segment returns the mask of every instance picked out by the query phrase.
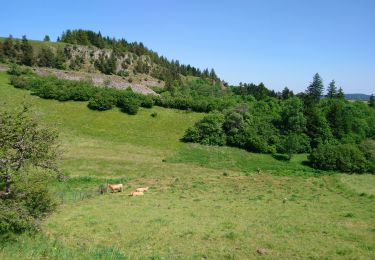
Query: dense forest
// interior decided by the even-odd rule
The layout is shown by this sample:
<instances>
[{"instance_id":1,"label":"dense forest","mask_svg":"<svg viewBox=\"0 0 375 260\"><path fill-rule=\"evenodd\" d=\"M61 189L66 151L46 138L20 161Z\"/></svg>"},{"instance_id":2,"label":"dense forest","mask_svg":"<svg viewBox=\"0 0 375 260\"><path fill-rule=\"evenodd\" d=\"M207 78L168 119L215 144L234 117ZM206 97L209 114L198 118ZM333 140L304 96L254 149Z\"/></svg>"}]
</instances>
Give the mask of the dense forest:
<instances>
[{"instance_id":1,"label":"dense forest","mask_svg":"<svg viewBox=\"0 0 375 260\"><path fill-rule=\"evenodd\" d=\"M342 89L337 90L334 80L328 85L326 97L322 99L324 87L320 75L316 74L305 92L294 96L285 89L282 98L277 99L263 88L254 88L262 91L254 93L248 90L249 86L239 87L235 92L244 96L258 97L257 101L248 99L248 102L243 102L221 112L212 112L187 130L182 140L189 142L195 142L210 145L227 145L242 148L253 152L270 153L279 159L290 160L293 153L310 153L309 160L311 166L325 170L339 170L345 172L375 172L375 109L373 95L367 104L361 101L351 102L345 100Z\"/></svg>"}]
</instances>

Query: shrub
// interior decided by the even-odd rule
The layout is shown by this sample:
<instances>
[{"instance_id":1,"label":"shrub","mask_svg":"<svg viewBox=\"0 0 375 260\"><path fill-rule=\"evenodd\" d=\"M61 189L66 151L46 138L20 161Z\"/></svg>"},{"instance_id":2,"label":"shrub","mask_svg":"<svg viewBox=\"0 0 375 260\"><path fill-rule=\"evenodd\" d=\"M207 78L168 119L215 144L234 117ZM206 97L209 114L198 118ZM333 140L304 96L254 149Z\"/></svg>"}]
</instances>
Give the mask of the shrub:
<instances>
[{"instance_id":1,"label":"shrub","mask_svg":"<svg viewBox=\"0 0 375 260\"><path fill-rule=\"evenodd\" d=\"M17 88L24 89L28 89L29 83L29 81L28 76L11 76L10 79L11 84L15 87Z\"/></svg>"},{"instance_id":2,"label":"shrub","mask_svg":"<svg viewBox=\"0 0 375 260\"><path fill-rule=\"evenodd\" d=\"M156 112L152 112L154 113L151 113L151 117L155 117L153 118L157 117L158 114Z\"/></svg>"},{"instance_id":3,"label":"shrub","mask_svg":"<svg viewBox=\"0 0 375 260\"><path fill-rule=\"evenodd\" d=\"M137 96L133 92L129 91L124 91L126 92L121 93L119 97L118 96L117 105L120 109L121 107L121 111L127 113L131 115L133 115L137 114L140 104L140 102Z\"/></svg>"},{"instance_id":4,"label":"shrub","mask_svg":"<svg viewBox=\"0 0 375 260\"><path fill-rule=\"evenodd\" d=\"M11 64L7 72L9 75L18 76L24 75L28 75L32 74L32 72L29 68L25 67L21 67L21 66L15 64Z\"/></svg>"},{"instance_id":5,"label":"shrub","mask_svg":"<svg viewBox=\"0 0 375 260\"><path fill-rule=\"evenodd\" d=\"M53 210L55 206L54 198L50 192L49 189L52 178L52 172L58 171L55 161L57 156L57 133L51 129L42 126L28 114L29 107L24 106L22 110L14 111L0 111L0 152L1 157L0 164L0 187L6 189L1 193L0 200L0 234L10 232L17 233L29 230L33 230L37 229L40 219Z\"/></svg>"},{"instance_id":6,"label":"shrub","mask_svg":"<svg viewBox=\"0 0 375 260\"><path fill-rule=\"evenodd\" d=\"M14 177L13 184L13 191L11 196L5 199L0 199L0 210L3 214L0 214L0 234L11 232L14 233L20 233L28 230L33 231L38 230L40 219L44 217L55 209L56 205L55 199L48 187L51 179L51 176L46 172L31 170L31 174L25 174L26 177L18 175Z\"/></svg>"},{"instance_id":7,"label":"shrub","mask_svg":"<svg viewBox=\"0 0 375 260\"><path fill-rule=\"evenodd\" d=\"M27 230L35 230L35 226L33 223L33 218L28 212L27 208L21 204L17 203L13 200L4 200L0 199L0 234L11 233L19 233L23 232Z\"/></svg>"},{"instance_id":8,"label":"shrub","mask_svg":"<svg viewBox=\"0 0 375 260\"><path fill-rule=\"evenodd\" d=\"M98 88L92 86L87 83L83 82L71 82L70 85L70 95L72 100L79 101L89 101L91 97L95 95L95 94L98 90Z\"/></svg>"},{"instance_id":9,"label":"shrub","mask_svg":"<svg viewBox=\"0 0 375 260\"><path fill-rule=\"evenodd\" d=\"M152 97L148 95L139 95L140 101L140 106L144 107L145 108L152 108L154 104L154 101Z\"/></svg>"},{"instance_id":10,"label":"shrub","mask_svg":"<svg viewBox=\"0 0 375 260\"><path fill-rule=\"evenodd\" d=\"M290 154L283 154L279 153L275 153L271 155L274 156L272 157L280 161L290 161L290 158L291 160Z\"/></svg>"},{"instance_id":11,"label":"shrub","mask_svg":"<svg viewBox=\"0 0 375 260\"><path fill-rule=\"evenodd\" d=\"M368 163L368 171L372 173L375 173L375 140L368 139L366 140L360 144L359 148L363 153Z\"/></svg>"},{"instance_id":12,"label":"shrub","mask_svg":"<svg viewBox=\"0 0 375 260\"><path fill-rule=\"evenodd\" d=\"M51 81L45 81L40 83L41 83L38 88L35 89L35 94L40 97L42 98L49 99L57 99L58 94L57 93L57 88L55 83Z\"/></svg>"},{"instance_id":13,"label":"shrub","mask_svg":"<svg viewBox=\"0 0 375 260\"><path fill-rule=\"evenodd\" d=\"M207 145L224 145L226 142L225 134L223 129L224 117L220 112L214 112L204 117L201 121L199 121L192 127L187 130L182 140L186 142L195 142Z\"/></svg>"},{"instance_id":14,"label":"shrub","mask_svg":"<svg viewBox=\"0 0 375 260\"><path fill-rule=\"evenodd\" d=\"M360 173L368 171L368 163L363 153L356 145L350 144L341 144L337 145L327 144L320 145L315 149L314 149L309 156L309 160L312 166L319 169L326 170L335 170L345 172L356 172Z\"/></svg>"},{"instance_id":15,"label":"shrub","mask_svg":"<svg viewBox=\"0 0 375 260\"><path fill-rule=\"evenodd\" d=\"M112 109L114 105L116 100L115 99L112 95L104 90L98 92L90 98L88 105L89 108L93 110L97 110L102 111Z\"/></svg>"}]
</instances>

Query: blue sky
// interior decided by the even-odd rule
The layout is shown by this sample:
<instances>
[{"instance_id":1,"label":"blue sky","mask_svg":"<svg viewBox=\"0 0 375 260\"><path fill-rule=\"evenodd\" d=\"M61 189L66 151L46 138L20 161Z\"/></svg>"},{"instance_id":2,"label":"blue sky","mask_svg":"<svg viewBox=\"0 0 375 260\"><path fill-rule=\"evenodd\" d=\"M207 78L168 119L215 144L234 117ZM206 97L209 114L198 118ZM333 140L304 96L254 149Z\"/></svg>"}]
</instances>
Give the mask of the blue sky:
<instances>
[{"instance_id":1,"label":"blue sky","mask_svg":"<svg viewBox=\"0 0 375 260\"><path fill-rule=\"evenodd\" d=\"M20 1L14 0L1 3L2 9L0 20L0 35L20 37L24 35L32 39L41 39L47 33L54 41L63 30L79 28L100 31L104 34L133 41L142 41L146 46L171 59L178 59L181 63L190 64L200 68L213 67L220 77L232 84L243 82L265 83L267 87L278 90L286 86L296 91L303 91L307 86L316 72L320 73L326 86L332 78L348 93L375 93L375 0L325 0L258 0L254 1L228 0L193 0L185 1L159 0L117 1L113 0L99 1L91 0L35 1Z\"/></svg>"}]
</instances>

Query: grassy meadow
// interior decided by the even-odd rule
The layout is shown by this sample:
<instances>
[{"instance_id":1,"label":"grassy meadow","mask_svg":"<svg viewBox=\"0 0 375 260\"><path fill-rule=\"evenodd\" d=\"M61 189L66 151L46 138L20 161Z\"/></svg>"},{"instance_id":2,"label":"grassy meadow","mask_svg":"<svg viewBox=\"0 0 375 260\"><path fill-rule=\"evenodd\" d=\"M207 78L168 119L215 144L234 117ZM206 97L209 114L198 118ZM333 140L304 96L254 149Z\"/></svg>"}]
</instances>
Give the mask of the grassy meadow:
<instances>
[{"instance_id":1,"label":"grassy meadow","mask_svg":"<svg viewBox=\"0 0 375 260\"><path fill-rule=\"evenodd\" d=\"M115 109L103 112L89 110L84 102L62 102L40 99L23 90L16 89L9 85L6 73L0 71L0 106L17 107L23 102L31 103L35 114L44 123L59 130L62 154L59 164L62 170L70 178L64 183L56 183L54 190L61 203L56 212L43 221L41 232L35 236L26 234L0 242L0 259L187 259L248 259L259 257L273 259L375 259L375 175L348 175L316 171L305 165L306 155L295 155L290 162L278 161L270 155L248 153L240 149L225 147L209 147L193 144L184 144L179 141L186 129L202 118L203 114L156 107L149 109L141 108L137 115L130 116ZM126 190L122 193L99 195L98 190L100 184L124 182ZM138 186L149 186L151 190L142 197L128 197L129 192ZM268 254L260 256L256 251L262 247ZM150 115L154 112L158 113L155 118Z\"/></svg>"}]
</instances>

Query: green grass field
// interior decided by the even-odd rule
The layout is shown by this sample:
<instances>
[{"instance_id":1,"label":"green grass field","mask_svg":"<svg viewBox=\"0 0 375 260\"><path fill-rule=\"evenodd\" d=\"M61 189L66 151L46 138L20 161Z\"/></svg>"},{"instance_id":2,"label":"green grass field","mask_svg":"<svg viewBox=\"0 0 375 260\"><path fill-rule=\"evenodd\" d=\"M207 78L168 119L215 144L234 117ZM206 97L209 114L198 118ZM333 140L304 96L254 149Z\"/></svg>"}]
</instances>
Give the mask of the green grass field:
<instances>
[{"instance_id":1,"label":"green grass field","mask_svg":"<svg viewBox=\"0 0 375 260\"><path fill-rule=\"evenodd\" d=\"M59 163L61 168L70 178L66 183L56 183L55 190L62 202L55 213L43 221L41 232L33 237L26 234L12 240L2 242L0 246L0 259L167 259L220 259L225 258L246 259L260 257L275 259L375 259L375 175L348 175L318 172L304 165L305 155L294 156L291 162L278 161L269 155L253 154L239 149L224 147L209 147L178 142L186 129L204 115L163 108L142 109L133 117L116 110L101 112L89 110L84 102L61 102L40 99L23 90L16 89L9 85L7 75L0 72L0 106L15 107L25 100L33 105L34 112L43 123L59 129L63 154ZM99 195L96 191L99 185L119 181L125 184L125 193ZM149 186L151 190L142 197L130 197L126 195L133 189L140 186ZM256 252L258 248L265 248L268 255L261 256ZM157 118L150 117L151 112L157 112ZM259 167L261 174L255 173Z\"/></svg>"}]
</instances>

